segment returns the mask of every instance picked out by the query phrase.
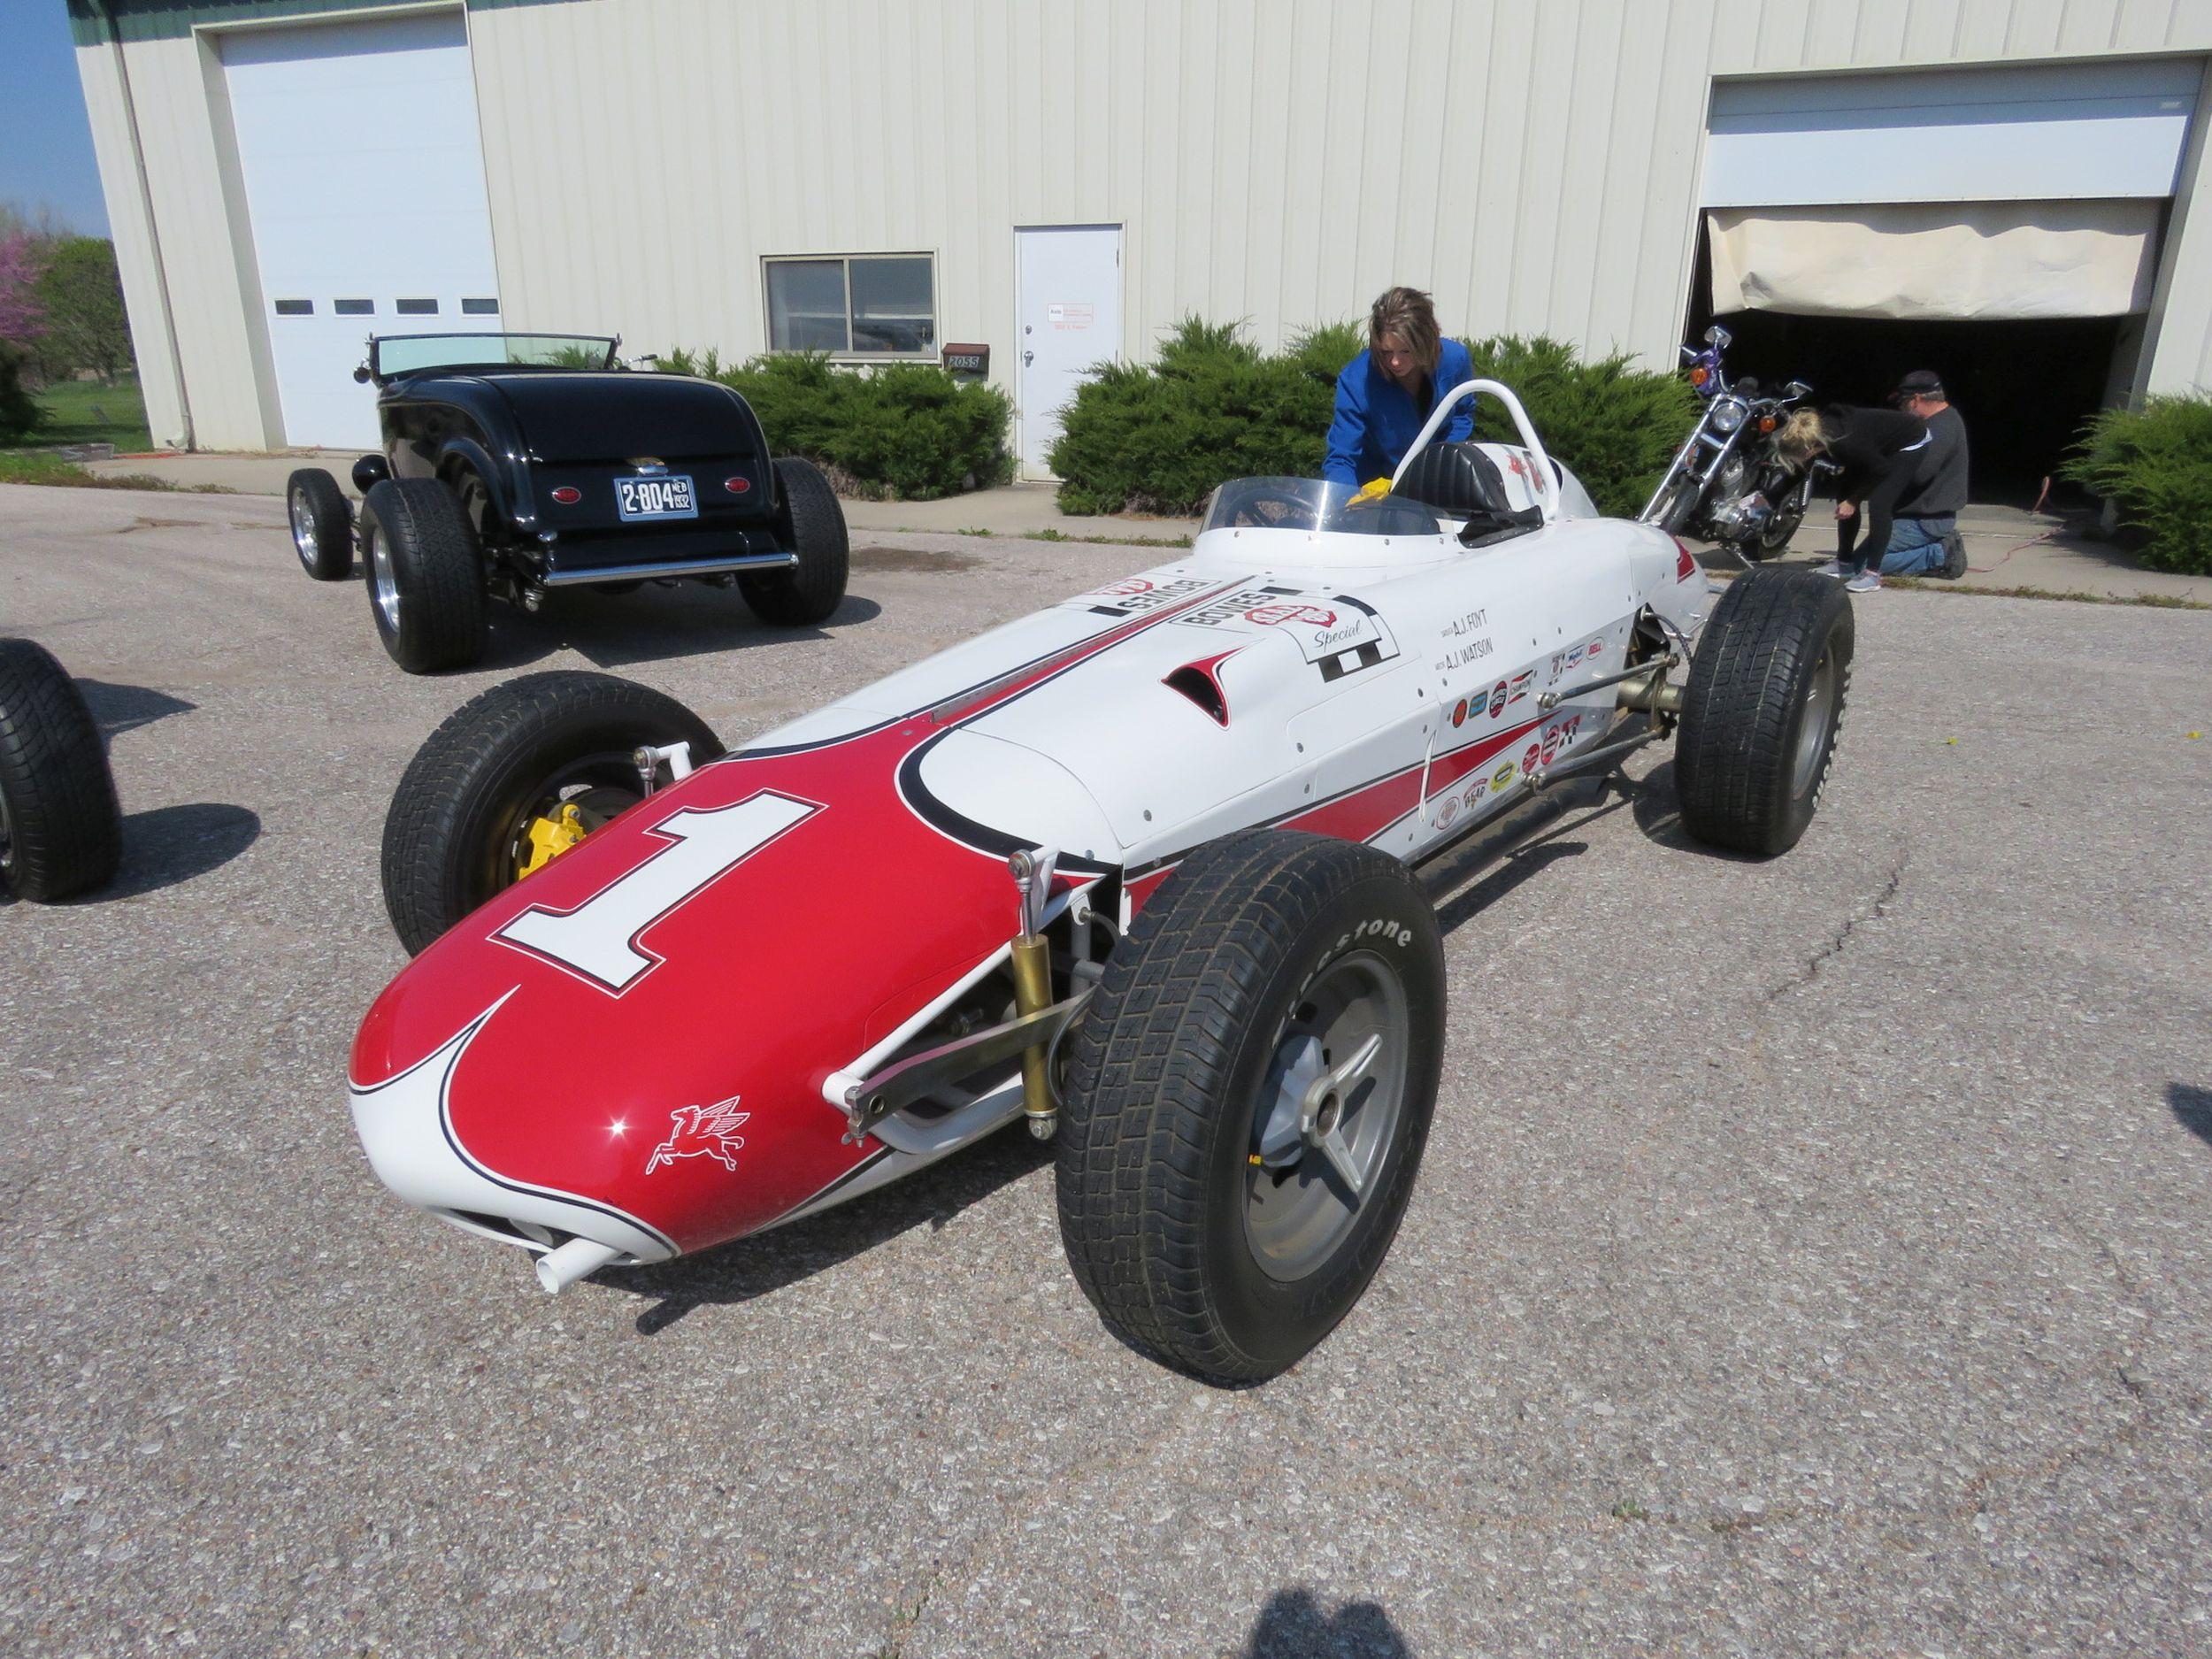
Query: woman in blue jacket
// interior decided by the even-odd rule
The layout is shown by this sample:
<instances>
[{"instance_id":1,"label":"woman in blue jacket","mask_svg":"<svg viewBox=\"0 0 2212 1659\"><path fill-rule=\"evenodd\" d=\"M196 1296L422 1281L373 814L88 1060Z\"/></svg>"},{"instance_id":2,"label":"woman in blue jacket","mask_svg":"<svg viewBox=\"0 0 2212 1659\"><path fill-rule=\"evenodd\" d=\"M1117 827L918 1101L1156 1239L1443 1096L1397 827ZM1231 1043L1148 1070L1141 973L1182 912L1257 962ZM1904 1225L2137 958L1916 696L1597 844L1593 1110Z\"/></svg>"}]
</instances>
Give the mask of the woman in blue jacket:
<instances>
[{"instance_id":1,"label":"woman in blue jacket","mask_svg":"<svg viewBox=\"0 0 2212 1659\"><path fill-rule=\"evenodd\" d=\"M1323 473L1327 481L1356 487L1394 472L1442 396L1474 376L1469 352L1459 342L1442 339L1428 293L1396 286L1378 297L1371 310L1369 349L1356 357L1339 376ZM1462 399L1437 435L1436 442L1463 441L1472 436L1473 399Z\"/></svg>"}]
</instances>

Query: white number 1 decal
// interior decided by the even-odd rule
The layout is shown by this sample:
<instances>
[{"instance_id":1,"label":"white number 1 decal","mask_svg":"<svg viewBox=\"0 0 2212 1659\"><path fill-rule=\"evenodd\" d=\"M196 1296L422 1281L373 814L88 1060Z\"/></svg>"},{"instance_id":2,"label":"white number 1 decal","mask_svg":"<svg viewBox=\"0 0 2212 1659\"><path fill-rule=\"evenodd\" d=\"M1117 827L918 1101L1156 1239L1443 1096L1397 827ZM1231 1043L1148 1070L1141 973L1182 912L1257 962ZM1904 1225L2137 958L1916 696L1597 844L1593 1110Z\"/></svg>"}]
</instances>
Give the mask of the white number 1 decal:
<instances>
[{"instance_id":1,"label":"white number 1 decal","mask_svg":"<svg viewBox=\"0 0 2212 1659\"><path fill-rule=\"evenodd\" d=\"M647 832L672 842L572 910L561 913L534 906L495 931L493 936L550 958L618 994L660 960L638 947L637 937L652 924L687 902L764 845L822 809L814 803L765 791L725 809L678 811Z\"/></svg>"}]
</instances>

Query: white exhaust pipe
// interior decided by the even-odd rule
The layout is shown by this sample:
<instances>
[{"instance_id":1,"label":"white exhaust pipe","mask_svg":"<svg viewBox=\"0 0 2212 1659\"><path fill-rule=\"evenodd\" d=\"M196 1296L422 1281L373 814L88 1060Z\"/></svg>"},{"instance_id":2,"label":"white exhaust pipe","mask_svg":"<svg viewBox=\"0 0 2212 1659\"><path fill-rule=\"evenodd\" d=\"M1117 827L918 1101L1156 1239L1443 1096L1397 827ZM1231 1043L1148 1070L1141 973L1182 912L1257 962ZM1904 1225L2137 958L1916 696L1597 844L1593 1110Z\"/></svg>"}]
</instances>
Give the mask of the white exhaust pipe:
<instances>
[{"instance_id":1,"label":"white exhaust pipe","mask_svg":"<svg viewBox=\"0 0 2212 1659\"><path fill-rule=\"evenodd\" d=\"M571 1285L615 1260L622 1252L616 1248L580 1237L539 1256L534 1266L539 1281L548 1293L558 1294Z\"/></svg>"}]
</instances>

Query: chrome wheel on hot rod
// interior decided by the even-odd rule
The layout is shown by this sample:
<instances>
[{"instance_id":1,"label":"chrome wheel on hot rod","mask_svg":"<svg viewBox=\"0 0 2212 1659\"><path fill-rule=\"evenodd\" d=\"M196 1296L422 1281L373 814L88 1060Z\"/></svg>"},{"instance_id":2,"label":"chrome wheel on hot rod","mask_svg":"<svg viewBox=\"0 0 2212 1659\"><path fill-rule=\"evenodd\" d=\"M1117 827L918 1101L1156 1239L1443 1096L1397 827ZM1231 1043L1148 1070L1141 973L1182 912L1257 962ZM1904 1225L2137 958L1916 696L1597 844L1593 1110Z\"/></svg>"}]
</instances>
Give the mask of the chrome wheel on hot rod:
<instances>
[{"instance_id":1,"label":"chrome wheel on hot rod","mask_svg":"<svg viewBox=\"0 0 2212 1659\"><path fill-rule=\"evenodd\" d=\"M549 863L644 797L635 751L686 742L695 764L719 757L724 749L709 726L677 700L631 681L588 672L556 671L521 677L492 687L449 715L419 751L395 793L382 838L382 884L388 914L402 944L414 955L493 895Z\"/></svg>"},{"instance_id":2,"label":"chrome wheel on hot rod","mask_svg":"<svg viewBox=\"0 0 2212 1659\"><path fill-rule=\"evenodd\" d=\"M1110 1326L1142 1350L1204 1378L1225 1381L1262 1380L1292 1365L1345 1317L1380 1264L1408 1204L1439 1087L1443 1015L1443 956L1433 909L1402 863L1360 844L1284 831L1254 831L1208 844L1186 861L1139 912L1079 1026L1062 1118L1056 1186L1064 1242L1075 1277Z\"/></svg>"}]
</instances>

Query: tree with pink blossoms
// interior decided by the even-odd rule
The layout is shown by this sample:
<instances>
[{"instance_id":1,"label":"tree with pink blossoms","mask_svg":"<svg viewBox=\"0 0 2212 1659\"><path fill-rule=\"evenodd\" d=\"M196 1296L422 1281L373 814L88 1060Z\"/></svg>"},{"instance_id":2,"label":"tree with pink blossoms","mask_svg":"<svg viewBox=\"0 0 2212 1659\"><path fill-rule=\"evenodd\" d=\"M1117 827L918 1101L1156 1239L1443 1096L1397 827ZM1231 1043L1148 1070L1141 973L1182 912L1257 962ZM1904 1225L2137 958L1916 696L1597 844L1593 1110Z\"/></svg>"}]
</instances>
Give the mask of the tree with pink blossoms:
<instances>
[{"instance_id":1,"label":"tree with pink blossoms","mask_svg":"<svg viewBox=\"0 0 2212 1659\"><path fill-rule=\"evenodd\" d=\"M41 243L27 231L19 230L0 238L0 340L21 345L36 339L42 331L44 314L34 293L45 265Z\"/></svg>"}]
</instances>

